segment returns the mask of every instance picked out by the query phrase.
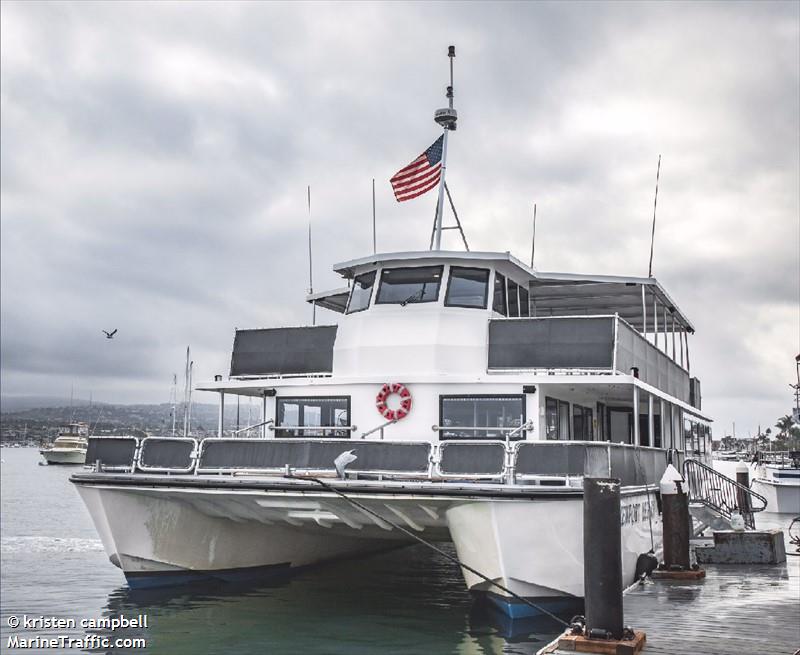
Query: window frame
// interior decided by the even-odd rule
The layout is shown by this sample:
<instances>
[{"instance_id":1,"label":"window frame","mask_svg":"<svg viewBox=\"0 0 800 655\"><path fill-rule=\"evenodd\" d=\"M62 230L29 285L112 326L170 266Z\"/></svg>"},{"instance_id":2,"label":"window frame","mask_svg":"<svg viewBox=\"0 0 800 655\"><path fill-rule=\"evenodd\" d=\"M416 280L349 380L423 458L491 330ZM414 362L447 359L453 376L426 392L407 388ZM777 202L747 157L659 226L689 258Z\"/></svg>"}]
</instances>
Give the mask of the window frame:
<instances>
[{"instance_id":1,"label":"window frame","mask_svg":"<svg viewBox=\"0 0 800 655\"><path fill-rule=\"evenodd\" d=\"M570 407L571 403L552 396L545 396L545 423L544 436L546 441L569 441L573 440L572 411ZM556 439L548 437L548 406L548 401L554 402L556 411ZM567 408L567 418L566 422L567 432L567 439L560 439L561 427L561 409L565 404Z\"/></svg>"},{"instance_id":2,"label":"window frame","mask_svg":"<svg viewBox=\"0 0 800 655\"><path fill-rule=\"evenodd\" d=\"M275 438L306 439L330 439L343 438L350 439L352 436L352 430L346 430L346 436L342 436L334 434L319 436L308 436L304 434L291 435L287 434L279 434L279 432L288 432L292 430L282 429L278 422L280 419L280 413L279 409L281 401L321 400L319 401L332 400L346 400L346 408L348 425L352 425L351 402L351 395L321 396L276 396L275 401L274 428ZM325 425L315 426L303 426L297 428L307 428L308 430L324 428L336 428L340 426L329 426ZM305 432L305 429L298 429L297 432ZM298 414L298 423L302 419Z\"/></svg>"},{"instance_id":3,"label":"window frame","mask_svg":"<svg viewBox=\"0 0 800 655\"><path fill-rule=\"evenodd\" d=\"M519 288L519 284L507 276L506 281L506 301L508 312L508 317L513 318L520 318ZM512 312L512 290L515 301L513 304L516 312Z\"/></svg>"},{"instance_id":4,"label":"window frame","mask_svg":"<svg viewBox=\"0 0 800 655\"><path fill-rule=\"evenodd\" d=\"M428 300L408 300L405 305L414 304L419 304L438 303L440 295L444 273L444 264L438 265L403 266L391 267L387 267L381 268L380 279L378 285L378 290L375 296L374 305L394 305L403 306L402 301L398 302L391 301L380 301L380 290L383 284L385 271L405 270L428 269L439 269L439 276L440 276L435 298Z\"/></svg>"},{"instance_id":5,"label":"window frame","mask_svg":"<svg viewBox=\"0 0 800 655\"><path fill-rule=\"evenodd\" d=\"M506 436L494 437L483 436L479 437L446 437L442 436L444 431L443 418L443 406L445 400L470 399L512 399L521 401L522 413L522 423L527 422L526 394L506 394L498 393L496 394L439 394L439 418L438 425L440 429L438 432L440 441L476 441L480 440L489 441L504 441ZM527 439L527 434L528 430L522 429L517 436L511 437L509 441L523 441ZM506 429L496 426L487 426L485 430L504 430ZM451 430L457 430L459 426L452 426ZM478 430L470 430L477 435Z\"/></svg>"},{"instance_id":6,"label":"window frame","mask_svg":"<svg viewBox=\"0 0 800 655\"><path fill-rule=\"evenodd\" d=\"M581 441L594 441L594 432L593 428L594 412L594 408L577 403L572 403L572 409L571 416L573 425L571 439ZM577 409L577 414L580 418L584 434L579 439L576 433L575 427L576 411ZM588 433L588 438L583 437Z\"/></svg>"},{"instance_id":7,"label":"window frame","mask_svg":"<svg viewBox=\"0 0 800 655\"><path fill-rule=\"evenodd\" d=\"M485 310L487 307L491 277L491 269L487 268L459 266L451 265L449 268L444 300L444 306L449 307L456 307L474 309L481 309ZM449 303L448 300L454 270L479 271L486 273L486 282L484 292L484 296L482 305L470 305L455 303Z\"/></svg>"},{"instance_id":8,"label":"window frame","mask_svg":"<svg viewBox=\"0 0 800 655\"><path fill-rule=\"evenodd\" d=\"M344 315L352 314L367 310L372 303L372 299L378 277L378 269L372 269L371 271L367 271L358 275L354 276L353 281ZM371 286L368 300L365 306L359 309L350 311L350 306L356 285L356 280L360 277L371 274L372 273L374 277L372 286Z\"/></svg>"},{"instance_id":9,"label":"window frame","mask_svg":"<svg viewBox=\"0 0 800 655\"><path fill-rule=\"evenodd\" d=\"M502 315L503 316L508 318L508 304L507 299L506 276L495 269L492 290L492 311ZM503 311L498 311L496 308L496 297L498 289L502 292ZM501 283L498 278L502 279Z\"/></svg>"},{"instance_id":10,"label":"window frame","mask_svg":"<svg viewBox=\"0 0 800 655\"><path fill-rule=\"evenodd\" d=\"M528 288L522 285L518 285L519 301L520 317L530 317L530 296ZM524 306L522 298L524 292L525 299ZM524 307L524 313L523 310L523 305Z\"/></svg>"}]
</instances>

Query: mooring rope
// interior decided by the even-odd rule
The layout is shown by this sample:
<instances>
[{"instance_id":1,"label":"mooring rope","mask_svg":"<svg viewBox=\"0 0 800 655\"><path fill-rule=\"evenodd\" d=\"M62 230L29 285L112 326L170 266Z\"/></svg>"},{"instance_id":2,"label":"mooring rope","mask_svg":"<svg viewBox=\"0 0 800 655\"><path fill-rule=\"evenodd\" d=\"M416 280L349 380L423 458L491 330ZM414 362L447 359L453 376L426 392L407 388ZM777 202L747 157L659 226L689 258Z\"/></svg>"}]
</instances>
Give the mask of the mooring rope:
<instances>
[{"instance_id":1,"label":"mooring rope","mask_svg":"<svg viewBox=\"0 0 800 655\"><path fill-rule=\"evenodd\" d=\"M516 599L558 622L568 628L570 624L542 607L519 595L470 566L465 564L436 546L389 519L372 510L320 479L314 477L285 475L288 479L310 480L318 484L326 490L339 496L362 511L400 531L452 562L472 573Z\"/></svg>"}]
</instances>

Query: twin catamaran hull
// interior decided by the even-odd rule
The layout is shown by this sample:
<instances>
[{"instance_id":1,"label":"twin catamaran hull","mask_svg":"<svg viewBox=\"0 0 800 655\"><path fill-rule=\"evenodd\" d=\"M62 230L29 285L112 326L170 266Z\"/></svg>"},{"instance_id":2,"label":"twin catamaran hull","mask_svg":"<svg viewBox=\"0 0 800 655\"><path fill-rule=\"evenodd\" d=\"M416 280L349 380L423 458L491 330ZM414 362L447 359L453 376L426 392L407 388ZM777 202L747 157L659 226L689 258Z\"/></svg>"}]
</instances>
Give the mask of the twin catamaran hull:
<instances>
[{"instance_id":1,"label":"twin catamaran hull","mask_svg":"<svg viewBox=\"0 0 800 655\"><path fill-rule=\"evenodd\" d=\"M459 560L523 597L528 598L552 611L571 611L581 608L583 592L582 494L580 489L547 490L517 489L512 493L498 484L454 492L428 484L379 485L340 483L338 488L383 518L378 518L314 484L243 484L241 480L203 483L195 477L190 487L170 480L168 487L130 480L123 484L103 484L103 475L86 474L75 479L80 494L88 508L111 561L123 570L131 588L180 584L206 578L248 581L286 575L298 569L345 557L354 557L416 542L395 527L398 525L428 541L453 541ZM640 488L623 491L622 532L624 583L632 583L637 556L651 548L650 519L655 542L660 543L661 526L653 495ZM512 617L533 615L533 610L465 569L465 582L471 591L485 594Z\"/></svg>"}]
</instances>

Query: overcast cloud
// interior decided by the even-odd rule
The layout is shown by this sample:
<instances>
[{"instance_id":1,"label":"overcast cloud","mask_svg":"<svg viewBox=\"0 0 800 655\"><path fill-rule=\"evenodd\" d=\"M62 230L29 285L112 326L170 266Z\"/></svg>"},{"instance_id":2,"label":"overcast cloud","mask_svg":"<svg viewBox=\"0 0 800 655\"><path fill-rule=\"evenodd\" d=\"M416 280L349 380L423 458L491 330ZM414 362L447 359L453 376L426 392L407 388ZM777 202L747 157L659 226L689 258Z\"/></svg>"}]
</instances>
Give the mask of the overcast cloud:
<instances>
[{"instance_id":1,"label":"overcast cloud","mask_svg":"<svg viewBox=\"0 0 800 655\"><path fill-rule=\"evenodd\" d=\"M316 289L341 286L330 266L371 251L371 179L376 177L379 250L427 248L435 196L396 205L387 178L437 138L432 111L444 104L448 44L456 43L456 104L461 121L450 143L448 179L473 250L510 250L524 261L529 256L531 204L538 202L537 269L575 272L646 275L656 158L663 155L654 272L698 329L691 341L693 372L703 380L704 408L716 418L718 436L735 420L741 434L790 411L795 356L800 350L800 83L800 3L336 3L2 3L2 394L79 395L109 402L168 401L172 373L182 370L185 345L192 344L198 380L227 371L234 328L308 323L305 186L312 184ZM106 341L99 329L119 328L118 339ZM445 246L460 245L449 232Z\"/></svg>"}]
</instances>

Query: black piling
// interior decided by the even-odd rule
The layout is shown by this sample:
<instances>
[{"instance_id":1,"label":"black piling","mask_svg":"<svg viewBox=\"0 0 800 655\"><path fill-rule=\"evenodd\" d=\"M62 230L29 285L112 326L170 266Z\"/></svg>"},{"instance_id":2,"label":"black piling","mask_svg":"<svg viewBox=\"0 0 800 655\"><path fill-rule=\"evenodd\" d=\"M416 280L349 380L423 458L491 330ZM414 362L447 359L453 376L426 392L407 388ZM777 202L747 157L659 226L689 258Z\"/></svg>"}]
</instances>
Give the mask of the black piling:
<instances>
[{"instance_id":1,"label":"black piling","mask_svg":"<svg viewBox=\"0 0 800 655\"><path fill-rule=\"evenodd\" d=\"M670 486L662 483L661 487L662 509L664 566L665 570L690 570L690 526L688 496L681 488L679 483Z\"/></svg>"},{"instance_id":2,"label":"black piling","mask_svg":"<svg viewBox=\"0 0 800 655\"><path fill-rule=\"evenodd\" d=\"M586 632L587 637L600 636L621 639L623 635L623 615L621 541L620 480L616 479L584 477L584 513L583 517L584 539L584 585Z\"/></svg>"},{"instance_id":3,"label":"black piling","mask_svg":"<svg viewBox=\"0 0 800 655\"><path fill-rule=\"evenodd\" d=\"M743 518L751 514L749 495L745 489L739 488L737 490L737 501L739 512ZM738 462L736 469L736 481L745 488L749 488L749 469L746 463Z\"/></svg>"}]
</instances>

